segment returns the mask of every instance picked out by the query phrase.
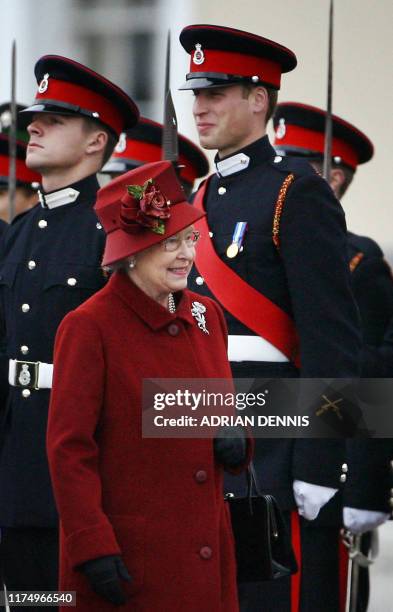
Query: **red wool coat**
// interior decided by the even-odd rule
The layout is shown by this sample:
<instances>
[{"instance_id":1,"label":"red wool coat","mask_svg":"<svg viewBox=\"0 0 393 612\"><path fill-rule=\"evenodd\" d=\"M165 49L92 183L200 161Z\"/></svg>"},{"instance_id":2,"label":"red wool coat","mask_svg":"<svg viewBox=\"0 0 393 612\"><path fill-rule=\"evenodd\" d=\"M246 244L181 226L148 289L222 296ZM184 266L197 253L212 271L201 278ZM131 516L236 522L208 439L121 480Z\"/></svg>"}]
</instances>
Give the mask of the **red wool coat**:
<instances>
[{"instance_id":1,"label":"red wool coat","mask_svg":"<svg viewBox=\"0 0 393 612\"><path fill-rule=\"evenodd\" d=\"M66 316L58 331L55 349L54 383L52 393L48 429L48 454L54 490L61 521L60 590L77 590L77 612L102 612L118 610L137 612L234 612L238 610L233 542L229 516L222 494L222 470L214 461L211 439L149 439L141 437L141 394L143 378L228 378L230 373L226 352L226 330L223 316L217 305L207 298L185 291L174 315L142 293L123 273L115 273L105 287L80 307ZM133 579L131 583L121 582L128 598L127 605L118 608L94 594L83 574L75 568L82 563L101 556L121 554ZM201 331L191 313L192 300L203 302L207 309L205 315L209 335Z\"/></svg>"}]
</instances>

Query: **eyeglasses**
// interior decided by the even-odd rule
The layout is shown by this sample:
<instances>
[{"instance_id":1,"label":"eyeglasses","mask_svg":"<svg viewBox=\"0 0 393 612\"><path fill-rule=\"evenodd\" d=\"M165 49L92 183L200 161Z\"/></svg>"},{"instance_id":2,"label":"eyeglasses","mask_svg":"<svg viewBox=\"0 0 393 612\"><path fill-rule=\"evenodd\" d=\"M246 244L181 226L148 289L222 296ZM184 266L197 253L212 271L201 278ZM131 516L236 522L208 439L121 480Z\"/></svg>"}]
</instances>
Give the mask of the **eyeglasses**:
<instances>
[{"instance_id":1,"label":"eyeglasses","mask_svg":"<svg viewBox=\"0 0 393 612\"><path fill-rule=\"evenodd\" d=\"M183 238L179 235L175 235L170 237L163 241L163 245L165 250L169 252L173 252L177 250L181 247L183 240L188 248L194 247L198 241L200 237L200 232L195 230L188 234Z\"/></svg>"}]
</instances>

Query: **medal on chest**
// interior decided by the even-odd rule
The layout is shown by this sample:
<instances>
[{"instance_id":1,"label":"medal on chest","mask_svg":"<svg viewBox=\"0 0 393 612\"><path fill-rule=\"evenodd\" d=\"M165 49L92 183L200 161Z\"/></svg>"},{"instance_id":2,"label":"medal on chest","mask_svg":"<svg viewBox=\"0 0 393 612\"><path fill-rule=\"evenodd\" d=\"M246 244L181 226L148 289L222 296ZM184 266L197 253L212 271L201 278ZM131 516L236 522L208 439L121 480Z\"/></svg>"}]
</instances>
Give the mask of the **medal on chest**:
<instances>
[{"instance_id":1,"label":"medal on chest","mask_svg":"<svg viewBox=\"0 0 393 612\"><path fill-rule=\"evenodd\" d=\"M227 247L226 253L227 257L231 259L237 256L242 249L242 245L246 231L248 226L248 222L237 222L234 231L231 244Z\"/></svg>"}]
</instances>

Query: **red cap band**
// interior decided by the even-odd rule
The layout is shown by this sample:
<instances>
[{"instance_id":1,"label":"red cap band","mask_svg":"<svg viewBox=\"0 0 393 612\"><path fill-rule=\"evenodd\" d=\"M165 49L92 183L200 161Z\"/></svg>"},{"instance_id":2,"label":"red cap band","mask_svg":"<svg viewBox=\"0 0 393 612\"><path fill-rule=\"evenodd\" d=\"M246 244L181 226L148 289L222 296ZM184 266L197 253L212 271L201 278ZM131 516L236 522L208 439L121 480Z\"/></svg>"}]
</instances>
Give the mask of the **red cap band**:
<instances>
[{"instance_id":1,"label":"red cap band","mask_svg":"<svg viewBox=\"0 0 393 612\"><path fill-rule=\"evenodd\" d=\"M274 144L277 146L292 146L301 147L322 154L324 153L324 147L325 137L324 133L315 131L294 125L285 124L285 134L283 138L275 138ZM356 169L358 162L358 156L356 150L347 143L341 139L333 136L332 141L332 157L340 157L342 161L353 169Z\"/></svg>"},{"instance_id":2,"label":"red cap band","mask_svg":"<svg viewBox=\"0 0 393 612\"><path fill-rule=\"evenodd\" d=\"M36 92L36 102L43 102L46 100L50 100L67 103L77 106L92 113L99 113L97 118L103 123L109 126L119 135L123 128L123 118L120 114L118 108L101 95L85 87L66 81L58 80L52 77L48 77L48 86L43 93Z\"/></svg>"},{"instance_id":3,"label":"red cap band","mask_svg":"<svg viewBox=\"0 0 393 612\"><path fill-rule=\"evenodd\" d=\"M16 159L16 180L22 182L26 183L41 182L41 176L37 173L33 171L28 168L23 160ZM7 156L0 155L0 176L9 177L9 157Z\"/></svg>"},{"instance_id":4,"label":"red cap band","mask_svg":"<svg viewBox=\"0 0 393 612\"><path fill-rule=\"evenodd\" d=\"M121 159L124 158L147 163L161 161L162 152L162 148L154 144L126 138L126 149L120 153L115 151L112 157ZM185 156L180 154L178 161L180 165L184 166L180 171L180 175L183 180L193 183L198 175L196 171Z\"/></svg>"},{"instance_id":5,"label":"red cap band","mask_svg":"<svg viewBox=\"0 0 393 612\"><path fill-rule=\"evenodd\" d=\"M246 77L258 76L260 81L266 82L279 89L280 87L282 69L280 64L274 61L265 58L248 55L240 53L211 49L203 49L204 61L199 64L194 64L194 58L195 50L191 53L190 72L214 72L241 76Z\"/></svg>"}]
</instances>

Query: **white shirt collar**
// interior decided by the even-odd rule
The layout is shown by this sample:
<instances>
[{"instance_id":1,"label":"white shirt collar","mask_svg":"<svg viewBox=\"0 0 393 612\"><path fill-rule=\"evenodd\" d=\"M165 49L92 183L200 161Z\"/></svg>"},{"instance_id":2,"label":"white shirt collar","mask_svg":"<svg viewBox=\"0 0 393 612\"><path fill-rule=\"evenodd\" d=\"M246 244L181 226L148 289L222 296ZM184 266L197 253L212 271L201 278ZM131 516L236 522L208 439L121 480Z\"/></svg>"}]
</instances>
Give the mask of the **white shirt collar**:
<instances>
[{"instance_id":1,"label":"white shirt collar","mask_svg":"<svg viewBox=\"0 0 393 612\"><path fill-rule=\"evenodd\" d=\"M250 157L243 153L239 153L232 156L222 160L215 162L216 169L216 173L221 177L225 177L237 172L244 170L247 168L250 162Z\"/></svg>"},{"instance_id":2,"label":"white shirt collar","mask_svg":"<svg viewBox=\"0 0 393 612\"><path fill-rule=\"evenodd\" d=\"M71 203L75 202L78 197L80 192L72 188L66 188L46 195L39 190L38 191L38 196L42 207L52 209Z\"/></svg>"}]
</instances>

